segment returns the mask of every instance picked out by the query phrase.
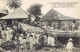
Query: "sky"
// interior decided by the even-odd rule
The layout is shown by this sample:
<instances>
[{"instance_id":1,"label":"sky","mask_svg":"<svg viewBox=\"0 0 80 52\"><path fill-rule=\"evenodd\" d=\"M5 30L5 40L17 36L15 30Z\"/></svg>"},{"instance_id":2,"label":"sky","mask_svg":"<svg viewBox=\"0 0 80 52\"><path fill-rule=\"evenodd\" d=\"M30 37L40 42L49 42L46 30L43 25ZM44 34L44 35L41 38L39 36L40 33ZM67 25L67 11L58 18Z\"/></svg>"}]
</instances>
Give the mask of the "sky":
<instances>
[{"instance_id":1,"label":"sky","mask_svg":"<svg viewBox=\"0 0 80 52\"><path fill-rule=\"evenodd\" d=\"M79 8L80 8L79 4L80 5L80 1L79 0L21 0L22 6L21 7L24 11L27 11L28 8L30 7L32 4L39 3L39 4L42 4L43 6L41 9L43 14L46 14L49 10L52 9L52 8L62 14L66 16L74 17L74 18L80 18L80 15L79 14L80 14ZM54 8L54 5L53 4L49 4L49 3L63 3L64 2L64 3L68 3L68 2L77 2L77 4L74 4L74 8L60 8L59 6L58 8ZM0 0L0 8L4 8L4 3L3 3L3 0ZM8 7L6 7L6 5L5 5L6 9L8 9L10 11ZM5 0L6 1L6 0ZM6 4L6 3L5 3ZM56 5L57 5L57 4ZM52 7L53 6L53 7Z\"/></svg>"}]
</instances>

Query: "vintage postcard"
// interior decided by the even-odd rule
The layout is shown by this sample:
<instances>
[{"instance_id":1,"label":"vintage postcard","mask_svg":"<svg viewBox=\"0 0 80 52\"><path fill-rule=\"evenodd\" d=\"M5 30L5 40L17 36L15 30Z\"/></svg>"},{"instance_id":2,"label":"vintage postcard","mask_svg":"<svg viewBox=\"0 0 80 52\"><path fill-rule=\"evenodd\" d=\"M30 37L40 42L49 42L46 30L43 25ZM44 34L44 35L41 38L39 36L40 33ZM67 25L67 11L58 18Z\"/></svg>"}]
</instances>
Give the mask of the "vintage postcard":
<instances>
[{"instance_id":1,"label":"vintage postcard","mask_svg":"<svg viewBox=\"0 0 80 52\"><path fill-rule=\"evenodd\" d=\"M80 52L80 0L0 0L0 52Z\"/></svg>"}]
</instances>

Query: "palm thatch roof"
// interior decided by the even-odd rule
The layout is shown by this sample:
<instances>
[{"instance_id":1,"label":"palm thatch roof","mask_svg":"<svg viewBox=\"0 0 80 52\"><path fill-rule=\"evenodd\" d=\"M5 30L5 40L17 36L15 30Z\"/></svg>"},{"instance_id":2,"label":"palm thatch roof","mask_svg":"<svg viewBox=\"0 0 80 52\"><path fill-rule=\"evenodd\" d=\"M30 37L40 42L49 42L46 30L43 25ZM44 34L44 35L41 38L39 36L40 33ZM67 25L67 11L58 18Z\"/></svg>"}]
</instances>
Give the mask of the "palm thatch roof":
<instances>
[{"instance_id":1,"label":"palm thatch roof","mask_svg":"<svg viewBox=\"0 0 80 52\"><path fill-rule=\"evenodd\" d=\"M12 13L11 13L6 16L5 16L0 19L17 19L28 18L28 14L23 10L20 8L15 9Z\"/></svg>"},{"instance_id":2,"label":"palm thatch roof","mask_svg":"<svg viewBox=\"0 0 80 52\"><path fill-rule=\"evenodd\" d=\"M42 19L42 21L47 20L78 20L78 19L66 16L65 16L58 12L53 9L52 9L44 15Z\"/></svg>"}]
</instances>

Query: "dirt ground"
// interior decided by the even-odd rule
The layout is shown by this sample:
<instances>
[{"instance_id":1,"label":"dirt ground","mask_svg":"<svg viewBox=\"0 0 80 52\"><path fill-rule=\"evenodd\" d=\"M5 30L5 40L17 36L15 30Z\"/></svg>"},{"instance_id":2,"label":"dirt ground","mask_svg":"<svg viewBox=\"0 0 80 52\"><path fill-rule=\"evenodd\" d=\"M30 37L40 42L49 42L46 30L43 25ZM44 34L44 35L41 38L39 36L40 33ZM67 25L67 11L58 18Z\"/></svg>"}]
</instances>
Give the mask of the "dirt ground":
<instances>
[{"instance_id":1,"label":"dirt ground","mask_svg":"<svg viewBox=\"0 0 80 52\"><path fill-rule=\"evenodd\" d=\"M60 48L55 50L54 48L43 48L43 49L35 51L36 50L27 50L27 52L69 52L65 49L67 48ZM71 52L80 52L80 48L73 48L75 49Z\"/></svg>"}]
</instances>

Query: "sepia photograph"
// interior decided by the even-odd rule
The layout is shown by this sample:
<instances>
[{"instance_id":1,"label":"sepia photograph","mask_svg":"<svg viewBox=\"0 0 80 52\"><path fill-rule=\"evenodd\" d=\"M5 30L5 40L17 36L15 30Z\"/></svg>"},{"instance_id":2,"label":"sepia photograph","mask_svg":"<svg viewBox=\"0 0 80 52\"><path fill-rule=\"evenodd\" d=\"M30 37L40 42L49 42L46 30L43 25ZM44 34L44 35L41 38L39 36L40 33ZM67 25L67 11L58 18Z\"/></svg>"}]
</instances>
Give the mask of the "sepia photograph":
<instances>
[{"instance_id":1,"label":"sepia photograph","mask_svg":"<svg viewBox=\"0 0 80 52\"><path fill-rule=\"evenodd\" d=\"M0 0L0 52L80 52L80 0Z\"/></svg>"}]
</instances>

